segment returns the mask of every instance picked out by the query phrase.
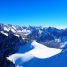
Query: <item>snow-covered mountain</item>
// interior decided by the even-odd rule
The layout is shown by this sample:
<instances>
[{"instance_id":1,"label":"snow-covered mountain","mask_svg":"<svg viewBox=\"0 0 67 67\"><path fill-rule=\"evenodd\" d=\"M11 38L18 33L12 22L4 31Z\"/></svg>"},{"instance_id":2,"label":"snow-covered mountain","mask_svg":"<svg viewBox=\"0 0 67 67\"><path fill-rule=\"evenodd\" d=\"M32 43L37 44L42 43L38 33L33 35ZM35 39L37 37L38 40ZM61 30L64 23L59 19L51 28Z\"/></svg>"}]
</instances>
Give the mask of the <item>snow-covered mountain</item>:
<instances>
[{"instance_id":1,"label":"snow-covered mountain","mask_svg":"<svg viewBox=\"0 0 67 67\"><path fill-rule=\"evenodd\" d=\"M33 26L29 26L27 27L15 25L7 24L9 25L0 24L0 32L7 36L11 34L15 34L13 35L20 37L21 35L22 39L25 39L30 40L28 39L32 40L36 40L35 39L40 42L44 42L51 41L57 39L61 39L59 40L64 42L67 41L67 28L63 29L59 29L55 27L44 27L38 26L40 27ZM63 28L63 27L62 26L62 28Z\"/></svg>"},{"instance_id":2,"label":"snow-covered mountain","mask_svg":"<svg viewBox=\"0 0 67 67\"><path fill-rule=\"evenodd\" d=\"M1 33L6 36L8 37L12 35L13 35L17 37L21 38L26 42L33 41L31 40L36 40L36 41L45 45L46 43L46 46L51 47L55 48L53 47L57 48L61 48L59 47L63 46L63 43L64 45L66 41L67 43L67 30L66 26L65 29L59 29L55 27L44 27L38 26L40 27L32 26L27 26L29 27L15 25L7 24L9 25L1 24L0 25L0 33ZM62 26L61 28L63 28ZM59 45L58 46L58 44L59 44Z\"/></svg>"},{"instance_id":3,"label":"snow-covered mountain","mask_svg":"<svg viewBox=\"0 0 67 67\"><path fill-rule=\"evenodd\" d=\"M5 65L8 67L10 67L10 64L14 64L12 63L6 59L6 57L13 54L17 52L20 53L24 53L28 51L33 49L35 47L31 46L30 46L33 40L34 40L38 43L43 44L43 45L49 47L47 48L58 49L63 49L62 53L63 52L66 52L64 53L60 54L63 55L67 55L65 53L67 52L66 50L67 48L67 27L66 27L63 29L59 29L55 27L43 27L39 26L39 27L34 26L30 26L26 27L26 26L13 25L9 24L5 25L6 24L0 24L0 63L1 61L0 65L1 67L5 67ZM41 60L38 59L38 60L34 59L37 61L39 60L40 62ZM32 67L33 66L29 66L27 67ZM44 53L46 50L44 51L43 49ZM35 50L34 54L36 52ZM39 50L38 54L40 52ZM35 64L34 67L36 67ZM48 66L49 65L45 66L48 67ZM33 63L32 61L31 63ZM28 66L24 66L26 67Z\"/></svg>"}]
</instances>

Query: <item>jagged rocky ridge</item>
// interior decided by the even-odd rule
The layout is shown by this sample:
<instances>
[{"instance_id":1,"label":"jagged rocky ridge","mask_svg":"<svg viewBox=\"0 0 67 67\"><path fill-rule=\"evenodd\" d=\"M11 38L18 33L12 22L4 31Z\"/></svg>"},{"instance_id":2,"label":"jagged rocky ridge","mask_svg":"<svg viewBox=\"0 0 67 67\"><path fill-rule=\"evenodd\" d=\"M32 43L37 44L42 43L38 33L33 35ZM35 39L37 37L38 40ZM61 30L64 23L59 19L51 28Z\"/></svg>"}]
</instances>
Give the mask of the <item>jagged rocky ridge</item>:
<instances>
[{"instance_id":1,"label":"jagged rocky ridge","mask_svg":"<svg viewBox=\"0 0 67 67\"><path fill-rule=\"evenodd\" d=\"M36 40L36 41L41 43L46 44L46 46L52 47L55 48L53 47L60 48L61 46L62 44L62 46L67 44L67 28L63 29L58 29L54 27L44 27L38 26L40 27L32 26L24 27L26 26L21 26L15 25L17 26L9 24L8 25L0 24L0 33L1 33L9 37L9 36L13 35L17 37L22 39L23 40L27 42L31 40ZM52 45L51 46L51 44L52 44ZM58 44L59 44L59 45L58 46Z\"/></svg>"}]
</instances>

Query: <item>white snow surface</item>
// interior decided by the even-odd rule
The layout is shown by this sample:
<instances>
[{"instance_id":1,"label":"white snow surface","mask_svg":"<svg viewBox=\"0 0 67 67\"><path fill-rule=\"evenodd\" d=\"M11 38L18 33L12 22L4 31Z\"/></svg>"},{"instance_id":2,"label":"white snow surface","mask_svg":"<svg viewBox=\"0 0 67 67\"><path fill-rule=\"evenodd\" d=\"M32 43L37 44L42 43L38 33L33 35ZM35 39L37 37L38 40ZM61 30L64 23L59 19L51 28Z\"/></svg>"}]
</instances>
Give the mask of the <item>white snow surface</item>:
<instances>
[{"instance_id":1,"label":"white snow surface","mask_svg":"<svg viewBox=\"0 0 67 67\"><path fill-rule=\"evenodd\" d=\"M48 58L57 54L61 52L62 50L63 49L50 48L42 44L38 43L35 41L33 41L32 44L35 48L34 49L30 51L32 55L36 57L41 59L46 58Z\"/></svg>"},{"instance_id":2,"label":"white snow surface","mask_svg":"<svg viewBox=\"0 0 67 67\"><path fill-rule=\"evenodd\" d=\"M15 30L11 28L11 30L14 34L16 31Z\"/></svg>"},{"instance_id":3,"label":"white snow surface","mask_svg":"<svg viewBox=\"0 0 67 67\"><path fill-rule=\"evenodd\" d=\"M67 28L67 26L53 26L58 29L63 29Z\"/></svg>"},{"instance_id":4,"label":"white snow surface","mask_svg":"<svg viewBox=\"0 0 67 67\"><path fill-rule=\"evenodd\" d=\"M30 44L35 47L31 50L25 53L21 54L22 53L17 53L13 54L6 58L11 61L19 67L20 67L21 64L27 62L33 58L35 57L41 59L49 58L55 55L60 53L62 50L63 49L50 48L45 46L45 45L38 43L35 41L34 41Z\"/></svg>"},{"instance_id":5,"label":"white snow surface","mask_svg":"<svg viewBox=\"0 0 67 67\"><path fill-rule=\"evenodd\" d=\"M8 33L6 33L3 31L1 31L1 33L7 36L8 36Z\"/></svg>"},{"instance_id":6,"label":"white snow surface","mask_svg":"<svg viewBox=\"0 0 67 67\"><path fill-rule=\"evenodd\" d=\"M6 27L4 27L5 32L6 31L9 31L10 29Z\"/></svg>"}]
</instances>

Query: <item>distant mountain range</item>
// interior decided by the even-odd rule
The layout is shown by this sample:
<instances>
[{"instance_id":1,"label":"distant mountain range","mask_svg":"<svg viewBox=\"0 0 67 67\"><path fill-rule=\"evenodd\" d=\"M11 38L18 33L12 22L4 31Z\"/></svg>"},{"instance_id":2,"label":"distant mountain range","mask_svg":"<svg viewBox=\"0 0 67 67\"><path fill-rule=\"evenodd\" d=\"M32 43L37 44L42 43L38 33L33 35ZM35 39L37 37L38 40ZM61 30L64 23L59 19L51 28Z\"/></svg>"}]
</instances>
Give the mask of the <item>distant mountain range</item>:
<instances>
[{"instance_id":1,"label":"distant mountain range","mask_svg":"<svg viewBox=\"0 0 67 67\"><path fill-rule=\"evenodd\" d=\"M66 49L67 47L67 28L63 29L59 29L54 27L44 27L38 26L40 27L34 26L27 26L29 27L16 25L7 24L9 25L1 24L0 25L0 65L1 67L5 67L6 64L7 66L8 67L9 67L9 64L4 62L7 62L6 58L4 58L12 54L17 52L20 46L22 46L27 43L31 41L35 40L39 43L46 45L48 47L55 48Z\"/></svg>"},{"instance_id":2,"label":"distant mountain range","mask_svg":"<svg viewBox=\"0 0 67 67\"><path fill-rule=\"evenodd\" d=\"M31 40L36 40L38 42L45 44L45 42L47 46L52 47L56 47L56 48L60 47L60 45L65 44L63 45L67 44L66 41L67 43L67 28L63 29L58 29L54 27L44 27L38 26L40 27L34 26L27 26L29 27L24 26L20 26L16 25L17 26L9 24L8 25L2 24L0 24L0 33L8 37L12 35L16 36L17 37L22 39L27 42ZM58 43L59 45L57 45ZM53 43L54 43L54 44L53 45ZM52 45L51 46L51 44L52 44Z\"/></svg>"}]
</instances>

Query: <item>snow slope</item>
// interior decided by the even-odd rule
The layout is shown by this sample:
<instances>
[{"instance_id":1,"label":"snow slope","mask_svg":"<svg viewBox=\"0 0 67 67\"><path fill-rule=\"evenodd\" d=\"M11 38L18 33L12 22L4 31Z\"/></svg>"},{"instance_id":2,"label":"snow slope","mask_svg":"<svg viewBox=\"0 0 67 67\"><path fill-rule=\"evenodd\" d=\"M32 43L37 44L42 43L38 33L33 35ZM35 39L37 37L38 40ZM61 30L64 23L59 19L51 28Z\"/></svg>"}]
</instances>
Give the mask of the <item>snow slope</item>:
<instances>
[{"instance_id":1,"label":"snow slope","mask_svg":"<svg viewBox=\"0 0 67 67\"><path fill-rule=\"evenodd\" d=\"M63 50L61 49L52 48L46 47L46 46L36 42L37 41L33 41L32 44L35 48L29 52L31 53L31 54L36 57L41 59L46 58L48 58L57 54L61 52Z\"/></svg>"},{"instance_id":2,"label":"snow slope","mask_svg":"<svg viewBox=\"0 0 67 67\"><path fill-rule=\"evenodd\" d=\"M62 50L61 49L49 48L41 44L36 42L37 41L34 41L30 44L35 47L31 50L30 51L26 51L28 52L22 54L20 53L13 54L6 58L9 60L15 64L15 65L19 67L23 65L23 63L25 63L29 61L35 57L39 59L43 59L48 58L60 53Z\"/></svg>"},{"instance_id":3,"label":"snow slope","mask_svg":"<svg viewBox=\"0 0 67 67\"><path fill-rule=\"evenodd\" d=\"M5 31L0 31L1 33L7 36L8 36L8 33L3 32Z\"/></svg>"}]
</instances>

